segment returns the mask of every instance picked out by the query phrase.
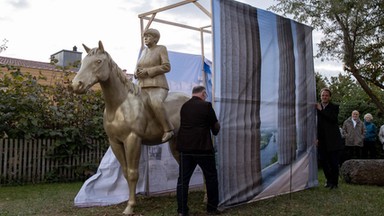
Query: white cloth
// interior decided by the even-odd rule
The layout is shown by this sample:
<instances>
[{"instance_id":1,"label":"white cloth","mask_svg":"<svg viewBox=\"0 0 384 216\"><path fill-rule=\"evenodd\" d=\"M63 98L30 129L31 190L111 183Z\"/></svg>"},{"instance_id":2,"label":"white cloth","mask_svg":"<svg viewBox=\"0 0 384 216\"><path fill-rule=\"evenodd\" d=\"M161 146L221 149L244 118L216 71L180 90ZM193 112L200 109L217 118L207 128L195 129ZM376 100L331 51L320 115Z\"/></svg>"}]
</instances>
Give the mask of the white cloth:
<instances>
[{"instance_id":1,"label":"white cloth","mask_svg":"<svg viewBox=\"0 0 384 216\"><path fill-rule=\"evenodd\" d=\"M113 153L109 147L99 166L96 174L92 176L85 182L80 190L74 200L75 206L79 207L100 206L104 206L108 205L121 203L123 201L128 200L128 187L127 182L122 173L120 165Z\"/></svg>"},{"instance_id":2,"label":"white cloth","mask_svg":"<svg viewBox=\"0 0 384 216\"><path fill-rule=\"evenodd\" d=\"M383 124L380 128L378 136L379 136L380 143L383 145L383 151L384 149L384 126Z\"/></svg>"}]
</instances>

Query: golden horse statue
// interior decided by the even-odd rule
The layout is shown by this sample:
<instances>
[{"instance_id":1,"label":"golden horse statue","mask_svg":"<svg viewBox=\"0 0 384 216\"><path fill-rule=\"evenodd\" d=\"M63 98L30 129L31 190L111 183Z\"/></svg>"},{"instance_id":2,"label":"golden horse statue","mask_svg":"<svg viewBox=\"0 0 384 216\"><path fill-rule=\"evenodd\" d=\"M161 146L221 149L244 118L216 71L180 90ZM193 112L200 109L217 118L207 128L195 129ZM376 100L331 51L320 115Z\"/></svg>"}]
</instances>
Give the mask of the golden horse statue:
<instances>
[{"instance_id":1,"label":"golden horse statue","mask_svg":"<svg viewBox=\"0 0 384 216\"><path fill-rule=\"evenodd\" d=\"M127 77L104 49L102 42L100 40L97 48L90 49L83 44L87 54L84 58L80 69L69 87L74 92L78 94L83 94L96 83L100 84L105 102L104 118L103 123L112 150L120 164L128 184L129 192L129 199L123 214L132 215L136 201L136 187L139 176L139 163L141 152L141 145L154 145L161 144L161 140L163 133L162 127L154 115L155 111L150 108L148 104L149 97L144 91L140 91L140 87L130 81ZM189 98L186 94L174 92L170 92L164 102L168 117L175 129L173 133L177 134L180 124L180 117L179 115L181 107ZM169 142L170 148L174 158L178 161L178 153L176 150L176 135Z\"/></svg>"}]
</instances>

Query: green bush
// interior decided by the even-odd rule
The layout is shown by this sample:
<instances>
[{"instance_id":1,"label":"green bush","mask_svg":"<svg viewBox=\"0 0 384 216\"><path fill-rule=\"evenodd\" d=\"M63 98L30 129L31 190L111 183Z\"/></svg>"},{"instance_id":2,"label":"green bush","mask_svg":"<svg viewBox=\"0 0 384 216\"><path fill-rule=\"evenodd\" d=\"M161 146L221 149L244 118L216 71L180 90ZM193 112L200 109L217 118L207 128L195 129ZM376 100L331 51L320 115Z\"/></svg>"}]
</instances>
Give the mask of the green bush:
<instances>
[{"instance_id":1,"label":"green bush","mask_svg":"<svg viewBox=\"0 0 384 216\"><path fill-rule=\"evenodd\" d=\"M32 139L56 139L55 148L51 150L51 155L57 158L76 155L79 150L93 148L92 140L105 140L107 148L107 138L103 128L103 118L104 102L101 91L94 91L90 90L87 94L81 95L77 95L68 91L66 86L62 81L49 86L39 84L39 80L47 79L41 73L39 77L35 77L28 73L21 72L19 69L1 65L1 67L7 67L11 70L6 73L0 69L0 108L0 138L6 135L9 138Z\"/></svg>"}]
</instances>

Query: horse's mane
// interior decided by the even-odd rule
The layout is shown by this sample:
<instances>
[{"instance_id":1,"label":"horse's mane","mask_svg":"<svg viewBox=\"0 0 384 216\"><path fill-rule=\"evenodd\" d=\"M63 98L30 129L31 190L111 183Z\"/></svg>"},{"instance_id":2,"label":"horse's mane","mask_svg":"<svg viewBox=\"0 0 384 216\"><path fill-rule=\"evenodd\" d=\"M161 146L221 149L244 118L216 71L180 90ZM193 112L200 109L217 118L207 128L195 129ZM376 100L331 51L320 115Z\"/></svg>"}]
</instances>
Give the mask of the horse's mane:
<instances>
[{"instance_id":1,"label":"horse's mane","mask_svg":"<svg viewBox=\"0 0 384 216\"><path fill-rule=\"evenodd\" d=\"M130 80L118 65L117 65L109 54L108 52L104 51L103 53L107 56L108 60L108 62L107 62L109 67L112 72L116 73L117 76L124 85L128 91L129 92L135 95L139 95L141 91L140 92L141 88ZM94 55L102 52L99 48L94 48L89 51L88 55Z\"/></svg>"}]
</instances>

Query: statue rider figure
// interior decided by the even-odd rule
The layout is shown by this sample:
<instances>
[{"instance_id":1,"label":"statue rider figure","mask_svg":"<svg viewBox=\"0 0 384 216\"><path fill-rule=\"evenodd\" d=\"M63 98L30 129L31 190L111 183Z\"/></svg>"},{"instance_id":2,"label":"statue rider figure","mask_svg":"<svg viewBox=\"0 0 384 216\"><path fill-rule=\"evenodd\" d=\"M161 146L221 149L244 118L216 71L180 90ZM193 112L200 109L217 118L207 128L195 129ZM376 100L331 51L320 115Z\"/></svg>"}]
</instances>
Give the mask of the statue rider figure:
<instances>
[{"instance_id":1,"label":"statue rider figure","mask_svg":"<svg viewBox=\"0 0 384 216\"><path fill-rule=\"evenodd\" d=\"M155 29L149 29L144 32L143 38L146 46L139 59L135 70L134 77L138 79L138 83L142 90L146 91L150 99L149 104L153 112L163 128L164 133L162 137L162 142L165 142L172 138L174 134L173 130L173 126L169 121L165 110L164 103L163 103L168 94L169 88L165 74L170 71L171 67L169 60L167 49L164 45L156 45L160 37L159 31Z\"/></svg>"}]
</instances>

